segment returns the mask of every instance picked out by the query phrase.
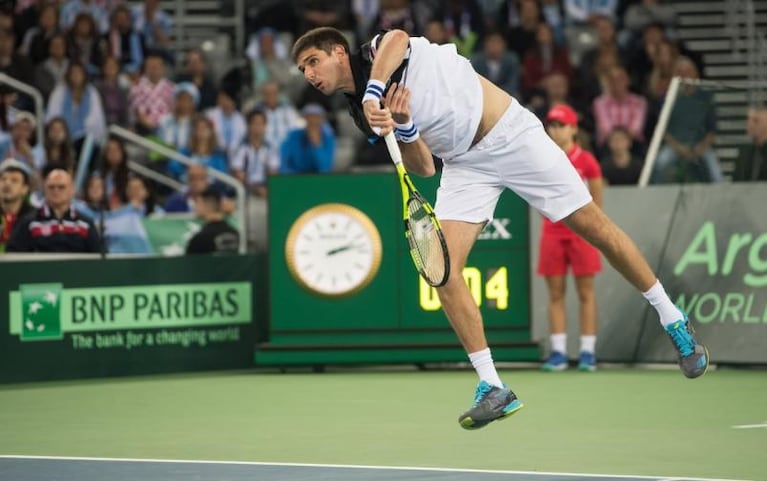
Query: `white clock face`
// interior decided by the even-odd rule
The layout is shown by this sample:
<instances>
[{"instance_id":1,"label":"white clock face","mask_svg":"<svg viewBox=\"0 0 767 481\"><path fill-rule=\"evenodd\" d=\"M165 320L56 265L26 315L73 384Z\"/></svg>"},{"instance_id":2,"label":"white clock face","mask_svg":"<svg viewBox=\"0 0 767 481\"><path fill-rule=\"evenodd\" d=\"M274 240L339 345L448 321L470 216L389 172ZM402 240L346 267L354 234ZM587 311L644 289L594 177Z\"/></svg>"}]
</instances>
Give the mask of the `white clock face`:
<instances>
[{"instance_id":1,"label":"white clock face","mask_svg":"<svg viewBox=\"0 0 767 481\"><path fill-rule=\"evenodd\" d=\"M340 296L355 292L369 283L376 273L380 264L381 252L381 241L377 230L368 217L353 207L341 204L325 204L309 210L298 219L289 232L286 254L290 270L294 277L309 290L328 296Z\"/></svg>"}]
</instances>

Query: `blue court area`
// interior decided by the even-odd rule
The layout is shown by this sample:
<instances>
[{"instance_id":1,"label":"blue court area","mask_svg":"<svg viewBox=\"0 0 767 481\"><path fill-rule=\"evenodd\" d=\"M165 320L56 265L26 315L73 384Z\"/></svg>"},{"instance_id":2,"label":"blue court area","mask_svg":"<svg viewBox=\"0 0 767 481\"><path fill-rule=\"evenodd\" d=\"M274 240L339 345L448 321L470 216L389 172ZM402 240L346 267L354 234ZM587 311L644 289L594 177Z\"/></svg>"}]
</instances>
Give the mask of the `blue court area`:
<instances>
[{"instance_id":1,"label":"blue court area","mask_svg":"<svg viewBox=\"0 0 767 481\"><path fill-rule=\"evenodd\" d=\"M0 479L4 481L240 481L469 481L710 481L731 481L706 478L595 475L589 474L467 470L393 467L321 465L317 464L280 464L206 461L134 460L83 458L29 457L0 456Z\"/></svg>"}]
</instances>

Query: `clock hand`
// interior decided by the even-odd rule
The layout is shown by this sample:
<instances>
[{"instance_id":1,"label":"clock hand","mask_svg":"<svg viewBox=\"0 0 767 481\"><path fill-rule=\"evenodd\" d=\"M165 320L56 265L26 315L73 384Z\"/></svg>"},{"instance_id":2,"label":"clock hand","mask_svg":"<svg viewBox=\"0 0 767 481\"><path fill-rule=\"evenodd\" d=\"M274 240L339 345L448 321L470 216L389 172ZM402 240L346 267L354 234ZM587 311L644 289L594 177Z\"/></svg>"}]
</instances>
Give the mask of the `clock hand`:
<instances>
[{"instance_id":1,"label":"clock hand","mask_svg":"<svg viewBox=\"0 0 767 481\"><path fill-rule=\"evenodd\" d=\"M346 245L342 246L329 250L326 254L327 256L331 256L351 249L357 247L354 243L351 243Z\"/></svg>"}]
</instances>

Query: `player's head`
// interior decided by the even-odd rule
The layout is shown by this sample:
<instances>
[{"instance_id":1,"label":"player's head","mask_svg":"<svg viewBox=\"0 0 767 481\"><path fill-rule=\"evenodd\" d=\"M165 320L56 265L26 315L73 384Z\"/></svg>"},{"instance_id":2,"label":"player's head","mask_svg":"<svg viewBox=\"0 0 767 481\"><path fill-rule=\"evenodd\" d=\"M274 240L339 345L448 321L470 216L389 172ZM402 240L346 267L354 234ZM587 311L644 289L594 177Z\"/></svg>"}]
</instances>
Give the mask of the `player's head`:
<instances>
[{"instance_id":1,"label":"player's head","mask_svg":"<svg viewBox=\"0 0 767 481\"><path fill-rule=\"evenodd\" d=\"M304 75L307 81L324 94L329 95L339 90L354 90L349 61L349 44L342 32L330 27L321 27L309 31L300 37L294 44L291 55L294 62Z\"/></svg>"},{"instance_id":2,"label":"player's head","mask_svg":"<svg viewBox=\"0 0 767 481\"><path fill-rule=\"evenodd\" d=\"M567 148L572 145L578 130L578 115L571 107L565 104L561 104L553 107L549 110L546 116L547 131L556 144L563 148Z\"/></svg>"}]
</instances>

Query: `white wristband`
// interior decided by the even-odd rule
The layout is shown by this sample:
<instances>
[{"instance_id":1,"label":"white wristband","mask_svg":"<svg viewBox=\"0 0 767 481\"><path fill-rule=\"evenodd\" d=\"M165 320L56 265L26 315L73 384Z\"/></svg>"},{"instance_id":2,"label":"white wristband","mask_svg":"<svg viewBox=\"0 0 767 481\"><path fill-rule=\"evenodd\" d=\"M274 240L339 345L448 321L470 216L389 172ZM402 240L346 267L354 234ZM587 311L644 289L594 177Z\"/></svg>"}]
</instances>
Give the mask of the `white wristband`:
<instances>
[{"instance_id":1,"label":"white wristband","mask_svg":"<svg viewBox=\"0 0 767 481\"><path fill-rule=\"evenodd\" d=\"M400 141L404 143L411 143L416 141L420 136L420 134L413 121L412 118L405 124L395 124L395 137Z\"/></svg>"},{"instance_id":2,"label":"white wristband","mask_svg":"<svg viewBox=\"0 0 767 481\"><path fill-rule=\"evenodd\" d=\"M370 79L367 83L365 93L362 99L363 104L370 100L374 100L379 101L383 95L385 88L385 83L379 80L374 79Z\"/></svg>"}]
</instances>

